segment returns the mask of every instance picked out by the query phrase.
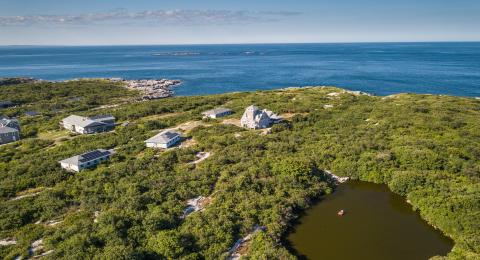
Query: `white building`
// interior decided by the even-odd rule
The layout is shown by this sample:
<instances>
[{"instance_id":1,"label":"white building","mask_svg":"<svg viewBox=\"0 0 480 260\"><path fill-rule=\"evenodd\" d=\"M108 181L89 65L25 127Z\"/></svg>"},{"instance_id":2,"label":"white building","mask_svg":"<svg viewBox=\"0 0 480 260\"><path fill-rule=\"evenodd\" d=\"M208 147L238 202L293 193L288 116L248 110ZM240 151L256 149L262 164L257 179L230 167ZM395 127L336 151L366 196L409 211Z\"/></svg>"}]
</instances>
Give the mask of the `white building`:
<instances>
[{"instance_id":1,"label":"white building","mask_svg":"<svg viewBox=\"0 0 480 260\"><path fill-rule=\"evenodd\" d=\"M173 131L167 130L160 133L145 141L147 147L154 148L163 148L165 149L170 147L178 143L181 139L181 135L178 133Z\"/></svg>"},{"instance_id":2,"label":"white building","mask_svg":"<svg viewBox=\"0 0 480 260\"><path fill-rule=\"evenodd\" d=\"M74 115L70 115L62 120L61 125L66 129L76 133L83 134L89 134L110 131L115 127L115 118L110 115L104 115L92 117L86 117Z\"/></svg>"},{"instance_id":3,"label":"white building","mask_svg":"<svg viewBox=\"0 0 480 260\"><path fill-rule=\"evenodd\" d=\"M67 170L72 171L78 172L84 169L94 167L104 161L109 160L114 151L110 150L98 149L83 154L74 156L70 158L60 161L61 167Z\"/></svg>"},{"instance_id":4,"label":"white building","mask_svg":"<svg viewBox=\"0 0 480 260\"><path fill-rule=\"evenodd\" d=\"M278 122L282 120L282 118L276 114L269 110L264 109L262 110L256 106L252 105L247 107L241 119L241 126L246 128L255 129L261 129L270 127L273 124Z\"/></svg>"},{"instance_id":5,"label":"white building","mask_svg":"<svg viewBox=\"0 0 480 260\"><path fill-rule=\"evenodd\" d=\"M14 128L8 127L1 127L0 125L0 144L4 144L14 142L20 140L20 135L18 130Z\"/></svg>"},{"instance_id":6,"label":"white building","mask_svg":"<svg viewBox=\"0 0 480 260\"><path fill-rule=\"evenodd\" d=\"M226 116L232 114L232 110L225 108L214 108L216 109L209 110L202 113L204 116L204 118L212 118L214 119Z\"/></svg>"},{"instance_id":7,"label":"white building","mask_svg":"<svg viewBox=\"0 0 480 260\"><path fill-rule=\"evenodd\" d=\"M4 144L17 141L20 140L20 125L17 119L9 118L0 116L0 144Z\"/></svg>"}]
</instances>

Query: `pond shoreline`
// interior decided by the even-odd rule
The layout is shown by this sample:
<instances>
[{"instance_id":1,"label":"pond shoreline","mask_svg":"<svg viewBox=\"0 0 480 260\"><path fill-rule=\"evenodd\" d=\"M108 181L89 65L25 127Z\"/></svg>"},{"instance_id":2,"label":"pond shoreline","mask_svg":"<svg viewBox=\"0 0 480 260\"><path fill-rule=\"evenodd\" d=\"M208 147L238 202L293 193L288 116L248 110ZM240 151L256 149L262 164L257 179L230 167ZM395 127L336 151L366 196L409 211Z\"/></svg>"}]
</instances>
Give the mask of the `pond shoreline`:
<instances>
[{"instance_id":1,"label":"pond shoreline","mask_svg":"<svg viewBox=\"0 0 480 260\"><path fill-rule=\"evenodd\" d=\"M445 256L455 248L456 243L451 237L447 235L441 230L437 228L423 218L418 210L413 209L412 205L406 203L404 197L394 193L390 189L386 184L376 184L369 182L355 180L345 184L332 186L330 183L329 186L333 188L333 192L329 194L319 196L319 197L312 200L308 207L295 213L296 218L290 222L288 228L282 237L281 243L294 255L300 259L309 259L308 255L294 244L299 242L292 241L292 234L295 234L303 229L302 225L306 225L312 217L310 216L314 210L325 203L331 203L332 199L332 196L340 197L344 196L346 185L352 186L359 185L379 185L372 187L377 187L381 190L388 191L390 197L396 197L396 200L402 199L401 203L406 204L408 205L407 213L411 219L416 219L421 221L419 228L425 230L426 237L431 236L433 240L429 241L428 238L426 244L435 244L433 241L439 239L445 248L445 244L450 244L449 250L447 252L444 248L441 256ZM336 212L330 210L327 215L331 218L342 219L339 221L351 221L349 214L343 217L337 216ZM358 208L353 212L356 212L355 218L358 218L360 213ZM428 249L432 250L431 245L426 247L424 252L428 252ZM426 225L432 230L428 231L425 227L421 228L422 225ZM368 224L361 221L360 226ZM322 234L319 238L319 242L325 234ZM411 227L414 231L417 228ZM322 215L327 212L322 211ZM405 211L405 205L402 207ZM368 236L364 238L368 240ZM429 256L432 257L439 254ZM338 191L339 187L342 190ZM346 208L348 213L349 208ZM432 233L433 230L436 234ZM335 215L334 217L329 215ZM432 235L428 235L429 232ZM311 241L313 238L309 238ZM417 250L421 250L418 247Z\"/></svg>"}]
</instances>

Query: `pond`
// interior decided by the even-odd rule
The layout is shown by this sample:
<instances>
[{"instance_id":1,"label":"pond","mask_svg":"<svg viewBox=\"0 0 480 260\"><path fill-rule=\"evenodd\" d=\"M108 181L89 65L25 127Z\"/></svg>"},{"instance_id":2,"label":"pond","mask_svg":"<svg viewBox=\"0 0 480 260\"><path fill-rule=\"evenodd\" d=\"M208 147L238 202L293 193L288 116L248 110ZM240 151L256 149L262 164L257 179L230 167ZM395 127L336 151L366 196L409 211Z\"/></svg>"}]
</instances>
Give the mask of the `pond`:
<instances>
[{"instance_id":1,"label":"pond","mask_svg":"<svg viewBox=\"0 0 480 260\"><path fill-rule=\"evenodd\" d=\"M437 255L446 255L453 248L453 241L426 223L402 197L389 191L388 186L364 182L353 181L339 185L333 194L327 196L307 211L300 219L294 230L288 235L288 240L293 250L299 255L309 259L364 259L373 260L380 259L399 260L410 259L425 259ZM346 212L342 217L336 214L342 209Z\"/></svg>"}]
</instances>

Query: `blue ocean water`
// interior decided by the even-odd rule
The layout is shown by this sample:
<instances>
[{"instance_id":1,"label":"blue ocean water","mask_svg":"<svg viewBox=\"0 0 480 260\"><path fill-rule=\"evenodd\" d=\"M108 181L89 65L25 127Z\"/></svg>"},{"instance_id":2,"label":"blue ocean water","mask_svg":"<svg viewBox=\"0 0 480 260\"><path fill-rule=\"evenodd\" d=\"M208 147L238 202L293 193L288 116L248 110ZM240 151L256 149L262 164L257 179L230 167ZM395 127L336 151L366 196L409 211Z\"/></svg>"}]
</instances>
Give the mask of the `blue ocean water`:
<instances>
[{"instance_id":1,"label":"blue ocean water","mask_svg":"<svg viewBox=\"0 0 480 260\"><path fill-rule=\"evenodd\" d=\"M363 91L378 95L385 95L402 92L445 94L464 96L480 96L480 42L466 42L462 43L362 43L340 44L267 44L245 45L189 45L167 46L105 46L71 47L7 46L0 47L0 77L11 76L25 76L49 80L61 80L86 77L118 77L130 79L159 78L181 79L184 83L175 89L176 95L194 95L269 89L293 86L328 85Z\"/></svg>"}]
</instances>

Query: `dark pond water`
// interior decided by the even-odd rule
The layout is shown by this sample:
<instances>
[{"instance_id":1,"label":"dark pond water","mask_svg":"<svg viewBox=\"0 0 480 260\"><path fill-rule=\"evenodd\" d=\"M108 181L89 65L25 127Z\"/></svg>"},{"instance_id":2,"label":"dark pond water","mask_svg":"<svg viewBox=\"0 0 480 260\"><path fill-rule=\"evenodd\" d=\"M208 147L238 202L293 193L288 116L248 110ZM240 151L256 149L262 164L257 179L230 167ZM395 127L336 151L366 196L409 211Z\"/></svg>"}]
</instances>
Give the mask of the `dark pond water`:
<instances>
[{"instance_id":1,"label":"dark pond water","mask_svg":"<svg viewBox=\"0 0 480 260\"><path fill-rule=\"evenodd\" d=\"M427 259L436 255L446 255L453 246L453 242L423 221L420 217L402 197L393 193L384 185L362 182L351 182L340 185L332 195L327 196L320 202L307 211L288 238L291 245L298 253L309 259L357 259L363 259L374 260L378 259L401 260ZM347 213L341 217L336 214L342 208Z\"/></svg>"}]
</instances>

